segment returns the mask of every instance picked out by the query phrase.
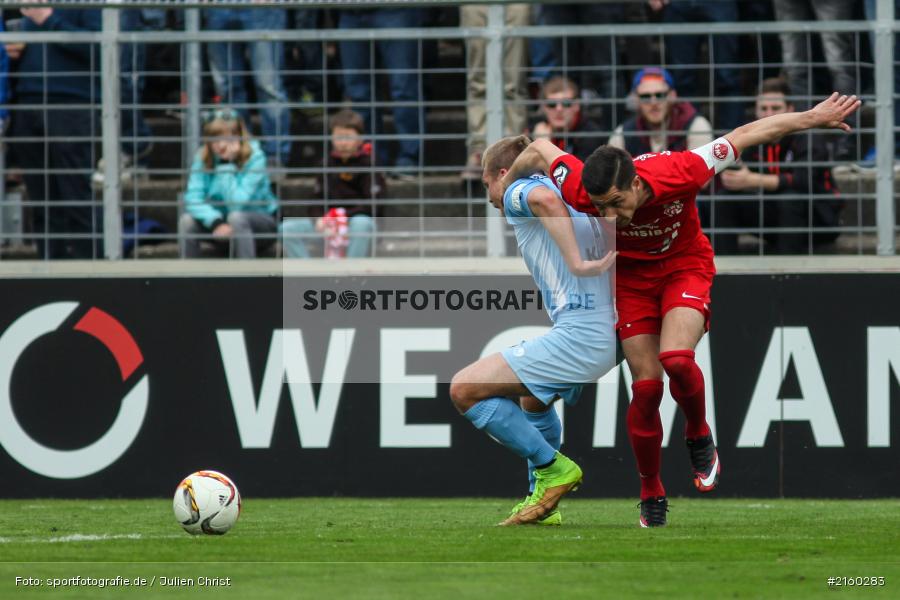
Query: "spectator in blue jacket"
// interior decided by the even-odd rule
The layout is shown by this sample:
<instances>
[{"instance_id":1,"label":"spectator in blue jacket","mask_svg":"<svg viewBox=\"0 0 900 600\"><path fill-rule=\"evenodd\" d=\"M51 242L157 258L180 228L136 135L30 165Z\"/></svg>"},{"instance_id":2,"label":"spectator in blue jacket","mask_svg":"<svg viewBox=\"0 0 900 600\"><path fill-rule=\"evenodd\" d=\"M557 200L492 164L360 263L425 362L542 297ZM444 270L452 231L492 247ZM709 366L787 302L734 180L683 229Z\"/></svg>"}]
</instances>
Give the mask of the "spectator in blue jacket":
<instances>
[{"instance_id":1,"label":"spectator in blue jacket","mask_svg":"<svg viewBox=\"0 0 900 600\"><path fill-rule=\"evenodd\" d=\"M95 110L82 106L96 103L100 97L99 51L96 45L67 42L49 43L6 44L6 51L18 67L13 89L16 104L33 106L12 111L11 138L31 138L27 141L10 140L10 155L25 172L24 179L29 200L32 204L33 228L38 241L38 253L41 258L94 258L102 256L102 226L100 206L94 202L90 180L92 169L92 144L88 141L94 133ZM22 19L21 30L25 32L44 31L79 32L101 30L100 10L92 9L60 9L37 7L21 9Z\"/></svg>"},{"instance_id":2,"label":"spectator in blue jacket","mask_svg":"<svg viewBox=\"0 0 900 600\"><path fill-rule=\"evenodd\" d=\"M251 140L244 121L236 111L224 107L209 114L204 129L205 143L198 151L193 162L184 199L186 212L179 221L179 230L183 244L183 255L189 258L200 257L200 238L210 236L213 241L229 243L231 255L237 258L254 258L256 254L255 235L260 234L274 234L276 227L277 200L271 190L271 184L266 165L266 156L258 143Z\"/></svg>"}]
</instances>

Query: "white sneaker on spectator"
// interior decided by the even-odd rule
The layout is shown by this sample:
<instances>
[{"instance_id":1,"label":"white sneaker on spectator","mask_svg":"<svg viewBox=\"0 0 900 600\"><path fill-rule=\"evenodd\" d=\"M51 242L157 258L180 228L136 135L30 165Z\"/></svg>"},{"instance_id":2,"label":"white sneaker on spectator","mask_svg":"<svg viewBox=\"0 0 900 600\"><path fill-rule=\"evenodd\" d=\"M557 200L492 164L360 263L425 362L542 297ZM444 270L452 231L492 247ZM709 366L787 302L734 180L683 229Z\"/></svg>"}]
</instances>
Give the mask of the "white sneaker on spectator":
<instances>
[{"instance_id":1,"label":"white sneaker on spectator","mask_svg":"<svg viewBox=\"0 0 900 600\"><path fill-rule=\"evenodd\" d=\"M129 183L134 177L146 179L148 175L145 168L135 166L133 158L131 155L123 153L120 157L120 181L123 186ZM105 162L103 158L99 158L97 168L92 175L91 180L94 187L102 187L105 182Z\"/></svg>"}]
</instances>

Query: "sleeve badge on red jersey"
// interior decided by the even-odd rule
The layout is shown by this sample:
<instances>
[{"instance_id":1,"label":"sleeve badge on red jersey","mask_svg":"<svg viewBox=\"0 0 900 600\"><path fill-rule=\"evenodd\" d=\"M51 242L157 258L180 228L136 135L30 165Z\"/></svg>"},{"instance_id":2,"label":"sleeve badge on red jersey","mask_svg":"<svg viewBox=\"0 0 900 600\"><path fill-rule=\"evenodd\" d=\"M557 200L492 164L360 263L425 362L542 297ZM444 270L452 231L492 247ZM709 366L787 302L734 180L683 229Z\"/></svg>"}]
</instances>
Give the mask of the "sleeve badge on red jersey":
<instances>
[{"instance_id":1,"label":"sleeve badge on red jersey","mask_svg":"<svg viewBox=\"0 0 900 600\"><path fill-rule=\"evenodd\" d=\"M666 216L671 218L679 214L683 211L683 204L681 200L678 200L666 205L663 212Z\"/></svg>"},{"instance_id":2,"label":"sleeve badge on red jersey","mask_svg":"<svg viewBox=\"0 0 900 600\"><path fill-rule=\"evenodd\" d=\"M727 144L719 142L713 145L713 153L714 157L718 160L725 160L728 156L728 148Z\"/></svg>"},{"instance_id":3,"label":"sleeve badge on red jersey","mask_svg":"<svg viewBox=\"0 0 900 600\"><path fill-rule=\"evenodd\" d=\"M552 175L556 183L557 187L562 188L565 181L569 173L569 168L564 164L559 164L555 170L553 171Z\"/></svg>"}]
</instances>

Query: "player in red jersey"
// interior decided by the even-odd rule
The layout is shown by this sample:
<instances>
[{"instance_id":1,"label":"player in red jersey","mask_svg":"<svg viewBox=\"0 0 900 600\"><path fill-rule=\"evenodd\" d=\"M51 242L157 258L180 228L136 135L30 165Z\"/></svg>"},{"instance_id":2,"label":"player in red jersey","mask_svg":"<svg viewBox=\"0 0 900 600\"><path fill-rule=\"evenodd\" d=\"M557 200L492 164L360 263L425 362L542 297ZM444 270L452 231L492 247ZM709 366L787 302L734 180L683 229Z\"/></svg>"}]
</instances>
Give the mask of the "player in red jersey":
<instances>
[{"instance_id":1,"label":"player in red jersey","mask_svg":"<svg viewBox=\"0 0 900 600\"><path fill-rule=\"evenodd\" d=\"M851 130L844 121L861 106L856 97L835 94L808 111L779 114L744 125L706 145L690 151L643 154L633 159L625 150L601 145L584 163L543 139L535 141L521 154L503 180L504 185L535 171L547 171L561 191L566 202L580 211L616 219L618 260L616 277L617 329L633 379L632 400L627 413L627 428L641 478L641 527L665 526L668 503L659 473L662 435L659 407L663 393L662 372L670 377L670 392L686 417L685 437L692 463L695 487L702 493L715 489L722 467L706 420L704 376L694 360L694 349L709 327L710 290L715 270L712 247L701 229L696 206L696 194L714 175L735 162L744 148L768 143L795 132L815 128Z\"/></svg>"}]
</instances>

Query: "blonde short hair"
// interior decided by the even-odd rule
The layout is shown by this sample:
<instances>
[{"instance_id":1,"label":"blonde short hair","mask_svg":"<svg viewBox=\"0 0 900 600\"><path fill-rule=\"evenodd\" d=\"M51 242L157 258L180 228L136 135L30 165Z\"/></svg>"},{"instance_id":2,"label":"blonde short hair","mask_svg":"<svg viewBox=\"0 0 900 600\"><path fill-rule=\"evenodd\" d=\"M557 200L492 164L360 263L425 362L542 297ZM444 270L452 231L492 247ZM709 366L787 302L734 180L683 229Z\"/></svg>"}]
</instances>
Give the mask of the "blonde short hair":
<instances>
[{"instance_id":1,"label":"blonde short hair","mask_svg":"<svg viewBox=\"0 0 900 600\"><path fill-rule=\"evenodd\" d=\"M527 148L531 141L526 135L519 135L504 138L496 142L487 148L483 154L482 159L482 167L485 173L491 175L498 173L500 169L509 169L517 157Z\"/></svg>"}]
</instances>

